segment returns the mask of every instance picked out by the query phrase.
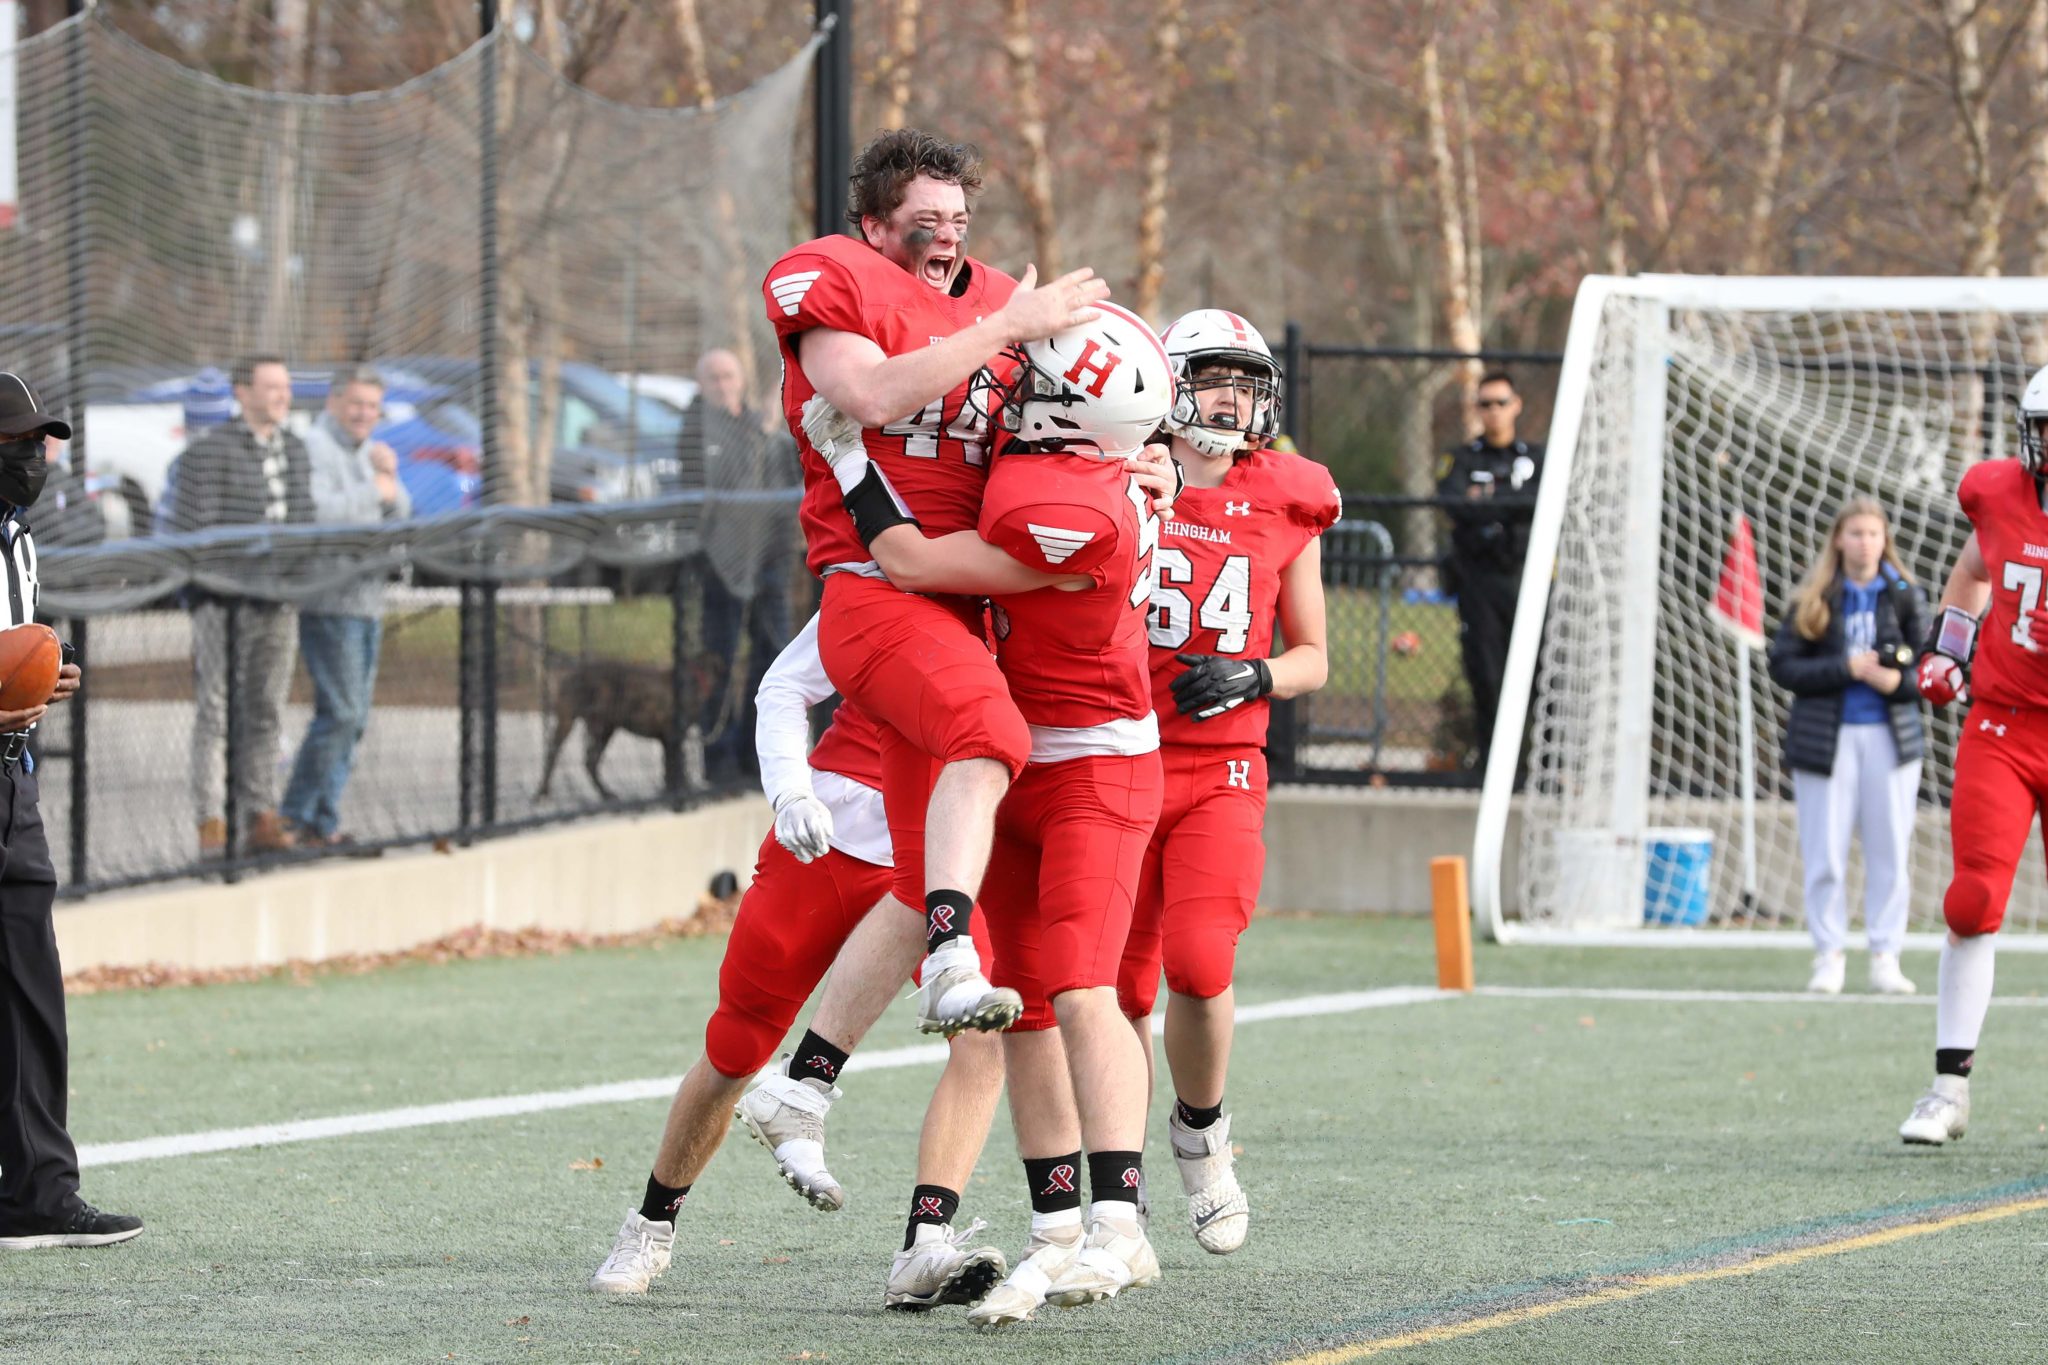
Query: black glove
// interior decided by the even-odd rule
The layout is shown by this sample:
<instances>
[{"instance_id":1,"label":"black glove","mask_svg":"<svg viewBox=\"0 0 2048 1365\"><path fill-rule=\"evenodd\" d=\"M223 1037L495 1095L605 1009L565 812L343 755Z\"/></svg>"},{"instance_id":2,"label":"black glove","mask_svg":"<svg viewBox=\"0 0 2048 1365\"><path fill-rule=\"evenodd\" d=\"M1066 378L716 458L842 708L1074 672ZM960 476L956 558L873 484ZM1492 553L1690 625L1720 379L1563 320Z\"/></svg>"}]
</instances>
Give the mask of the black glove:
<instances>
[{"instance_id":1,"label":"black glove","mask_svg":"<svg viewBox=\"0 0 2048 1365\"><path fill-rule=\"evenodd\" d=\"M1198 722L1221 714L1245 702L1269 696L1274 686L1269 666L1264 659L1233 659L1206 655L1176 654L1175 658L1188 667L1170 683L1178 712L1183 715L1193 714Z\"/></svg>"}]
</instances>

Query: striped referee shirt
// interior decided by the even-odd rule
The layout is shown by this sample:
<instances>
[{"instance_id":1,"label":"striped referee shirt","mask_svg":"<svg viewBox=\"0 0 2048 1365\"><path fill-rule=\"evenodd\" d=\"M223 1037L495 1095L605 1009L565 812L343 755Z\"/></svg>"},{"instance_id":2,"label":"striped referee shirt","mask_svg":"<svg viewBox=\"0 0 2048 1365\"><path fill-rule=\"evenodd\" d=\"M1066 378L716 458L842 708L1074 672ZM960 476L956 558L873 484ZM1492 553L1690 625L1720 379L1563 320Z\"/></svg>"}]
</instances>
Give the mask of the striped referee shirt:
<instances>
[{"instance_id":1,"label":"striped referee shirt","mask_svg":"<svg viewBox=\"0 0 2048 1365\"><path fill-rule=\"evenodd\" d=\"M20 509L0 503L5 510L0 516L0 554L4 554L6 579L5 618L0 624L0 629L9 629L34 621L39 600L38 558L30 527L22 517ZM36 768L32 751L24 756L25 767L32 772Z\"/></svg>"},{"instance_id":2,"label":"striped referee shirt","mask_svg":"<svg viewBox=\"0 0 2048 1365\"><path fill-rule=\"evenodd\" d=\"M0 629L11 628L34 621L39 598L38 559L30 528L21 516L21 510L0 503L5 510L0 516L0 548L4 548L6 580L5 620L0 622Z\"/></svg>"}]
</instances>

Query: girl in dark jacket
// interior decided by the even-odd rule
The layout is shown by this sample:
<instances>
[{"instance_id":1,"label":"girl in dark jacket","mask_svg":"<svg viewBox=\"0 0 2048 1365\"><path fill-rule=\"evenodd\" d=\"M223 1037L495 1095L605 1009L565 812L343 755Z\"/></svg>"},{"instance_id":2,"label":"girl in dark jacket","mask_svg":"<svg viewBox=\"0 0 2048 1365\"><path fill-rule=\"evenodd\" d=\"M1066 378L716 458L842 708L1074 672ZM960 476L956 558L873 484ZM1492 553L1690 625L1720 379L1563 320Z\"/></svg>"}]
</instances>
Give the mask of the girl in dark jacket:
<instances>
[{"instance_id":1,"label":"girl in dark jacket","mask_svg":"<svg viewBox=\"0 0 2048 1365\"><path fill-rule=\"evenodd\" d=\"M1839 512L1826 542L1796 594L1770 649L1770 675L1794 695L1785 737L1785 765L1792 770L1804 877L1805 915L1816 953L1807 990L1839 994L1845 979L1848 850L1852 831L1860 829L1865 863L1864 914L1870 949L1869 978L1872 991L1905 995L1915 990L1898 965L1909 901L1908 864L1924 747L1914 670L1917 649L1925 634L1920 596L1898 563L1886 514L1876 500L1856 497Z\"/></svg>"}]
</instances>

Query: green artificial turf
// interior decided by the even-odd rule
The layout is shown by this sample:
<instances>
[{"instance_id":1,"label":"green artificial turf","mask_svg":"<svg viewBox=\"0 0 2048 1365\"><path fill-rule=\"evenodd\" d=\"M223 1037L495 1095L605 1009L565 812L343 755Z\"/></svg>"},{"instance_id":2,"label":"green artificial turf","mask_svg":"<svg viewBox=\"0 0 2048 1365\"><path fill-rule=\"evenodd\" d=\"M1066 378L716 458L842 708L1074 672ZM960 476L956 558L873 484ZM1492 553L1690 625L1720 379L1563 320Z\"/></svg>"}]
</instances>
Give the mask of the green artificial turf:
<instances>
[{"instance_id":1,"label":"green artificial turf","mask_svg":"<svg viewBox=\"0 0 2048 1365\"><path fill-rule=\"evenodd\" d=\"M1150 1158L1161 1286L981 1338L952 1310L912 1319L880 1311L880 1290L910 1188L916 1130L936 1069L929 1063L850 1075L831 1121L833 1167L852 1195L845 1213L815 1214L778 1182L768 1156L743 1138L728 1142L686 1205L674 1267L645 1299L614 1303L583 1288L640 1189L665 1105L651 1100L87 1169L87 1197L147 1217L147 1234L126 1247L0 1257L0 1360L1268 1361L1567 1294L1581 1278L1683 1266L1910 1205L1933 1205L2048 1176L2048 1008L1992 1008L1968 1140L1944 1151L1904 1150L1892 1134L1928 1074L1934 1012L1927 1006L1480 997L1246 1024L1239 1032L1229 1100L1256 1219L1249 1245L1233 1258L1206 1257L1188 1236L1156 1102ZM85 1144L676 1074L697 1047L723 942L682 940L644 947L73 1000L73 1130ZM2048 1256L2048 1213L2033 1213L1614 1304L1581 1308L1399 1353L1416 1360L2019 1360L2048 1358L2048 1311L2038 1308ZM1255 923L1241 957L1243 1003L1434 981L1429 926L1422 921L1279 918ZM1796 990L1806 966L1801 952L1480 949L1481 985ZM1003 1113L963 1207L1013 1256L1023 1243L1028 1208ZM1999 964L2001 994L2048 990L2048 958L2008 953ZM917 1042L901 1010L878 1027L869 1051ZM1931 990L1929 953L1905 964Z\"/></svg>"}]
</instances>

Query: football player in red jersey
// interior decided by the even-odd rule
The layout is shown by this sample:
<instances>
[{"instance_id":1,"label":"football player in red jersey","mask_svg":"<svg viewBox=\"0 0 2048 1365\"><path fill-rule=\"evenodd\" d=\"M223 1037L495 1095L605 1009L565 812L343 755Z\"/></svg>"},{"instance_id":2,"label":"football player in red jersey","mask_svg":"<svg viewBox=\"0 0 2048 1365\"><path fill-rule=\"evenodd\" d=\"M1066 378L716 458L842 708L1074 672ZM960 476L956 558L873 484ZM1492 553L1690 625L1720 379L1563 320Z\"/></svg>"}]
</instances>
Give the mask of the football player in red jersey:
<instances>
[{"instance_id":1,"label":"football player in red jersey","mask_svg":"<svg viewBox=\"0 0 2048 1365\"><path fill-rule=\"evenodd\" d=\"M987 984L969 932L971 907L986 864L995 807L1029 754L1029 735L981 635L979 602L959 595L917 596L892 586L876 568L838 484L804 428L804 408L816 398L859 426L870 469L907 513L936 534L975 526L988 466L982 419L965 403L969 379L1006 347L1089 321L1108 287L1083 268L1037 288L1029 268L1021 283L965 255L970 196L980 189L980 166L972 151L910 129L882 134L861 151L853 167L848 218L862 236L819 238L788 251L767 273L763 297L784 356L783 403L805 467L800 513L811 568L825 580L820 653L835 685L881 725L883 787L895 855L894 896L926 931L927 957L920 990L919 1027L930 1032L1004 1028L1022 1008L1014 995ZM986 592L1000 583L963 583L961 592ZM902 973L876 972L893 986Z\"/></svg>"},{"instance_id":2,"label":"football player in red jersey","mask_svg":"<svg viewBox=\"0 0 2048 1365\"><path fill-rule=\"evenodd\" d=\"M927 538L914 526L889 528L870 541L878 561L900 588L940 592L994 571L1034 576L1025 586L993 589L992 621L1000 665L1031 731L1031 760L1001 805L983 898L998 984L1017 988L1025 1004L1022 1019L1004 1037L1006 1075L1033 1210L1031 1244L1017 1270L969 1315L978 1326L1028 1319L1046 1299L1066 1305L1092 1302L1153 1281L1159 1274L1138 1210L1146 1079L1144 1055L1117 1008L1115 982L1142 857L1159 807L1158 729L1151 702L1144 628L1159 521L1120 457L1140 447L1169 411L1174 383L1165 350L1141 319L1103 302L1100 320L1022 348L992 401L1001 429L1017 438L996 458L978 531ZM838 468L858 460L858 443L842 430L820 444ZM1084 1227L1079 1180L1084 1147L1092 1201Z\"/></svg>"},{"instance_id":3,"label":"football player in red jersey","mask_svg":"<svg viewBox=\"0 0 2048 1365\"><path fill-rule=\"evenodd\" d=\"M1160 821L1146 855L1135 917L1119 977L1121 1001L1150 1054L1150 1021L1163 965L1169 992L1164 1038L1177 1100L1168 1127L1197 1240L1206 1251L1224 1255L1241 1247L1248 1229L1249 1204L1235 1177L1224 1089L1233 1029L1235 948L1252 915L1264 865L1267 697L1296 697L1319 689L1327 675L1319 535L1340 517L1340 499L1326 468L1269 446L1278 431L1281 373L1259 331L1236 313L1204 308L1177 319L1163 334L1180 386L1168 424L1171 454L1187 471L1187 484L1161 540L1149 625L1152 682L1160 721L1166 796ZM1276 622L1286 648L1271 659Z\"/></svg>"},{"instance_id":4,"label":"football player in red jersey","mask_svg":"<svg viewBox=\"0 0 2048 1365\"><path fill-rule=\"evenodd\" d=\"M2048 807L2048 610L2043 607L2043 586L2048 574L2048 467L2044 467L2044 434L2048 434L2048 367L2034 374L2019 401L2019 457L1981 462L1964 473L1957 498L1973 529L1949 575L1934 631L1916 671L1921 695L1938 708L1967 693L1970 706L1957 748L1950 806L1952 877L1943 902L1948 932L1940 959L1935 1078L1898 1131L1906 1143L1936 1145L1964 1136L1970 1113L1968 1079L1993 985L1994 941L2037 810Z\"/></svg>"},{"instance_id":5,"label":"football player in red jersey","mask_svg":"<svg viewBox=\"0 0 2048 1365\"><path fill-rule=\"evenodd\" d=\"M852 703L843 704L808 757L808 709L833 693L817 651L818 621L814 617L769 668L759 688L756 736L763 786L776 815L733 926L720 971L718 1005L706 1028L704 1051L685 1076L672 1103L640 1207L627 1215L610 1253L590 1281L592 1290L615 1294L643 1294L670 1263L682 1202L721 1144L733 1113L774 1154L785 1179L819 1209L842 1208L845 1193L824 1167L822 1128L846 1055L810 1032L783 1066L757 1078L843 943L889 890L891 851L880 786L877 727ZM976 1304L1007 1270L1000 1250L969 1246L980 1220L957 1233L950 1227L958 1196L979 1157L1003 1082L999 1043L970 1032L956 1037L929 1108L905 1245L893 1264L884 1306L919 1311L941 1304Z\"/></svg>"}]
</instances>

